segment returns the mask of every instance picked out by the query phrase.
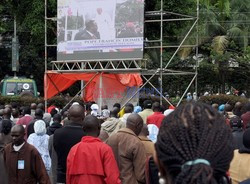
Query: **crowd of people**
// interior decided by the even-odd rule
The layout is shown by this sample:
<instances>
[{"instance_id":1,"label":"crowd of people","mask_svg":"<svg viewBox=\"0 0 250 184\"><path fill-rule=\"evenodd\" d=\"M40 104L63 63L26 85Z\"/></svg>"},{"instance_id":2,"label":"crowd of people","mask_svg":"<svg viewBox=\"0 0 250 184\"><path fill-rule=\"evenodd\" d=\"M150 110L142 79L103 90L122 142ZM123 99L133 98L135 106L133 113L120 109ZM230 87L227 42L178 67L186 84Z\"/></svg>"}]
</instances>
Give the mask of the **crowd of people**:
<instances>
[{"instance_id":1,"label":"crowd of people","mask_svg":"<svg viewBox=\"0 0 250 184\"><path fill-rule=\"evenodd\" d=\"M52 104L47 110L42 103L38 104L33 103L29 106L20 107L15 103L0 106L0 184L34 184L38 183L45 184L83 184L120 184L180 184L217 184L246 184L250 183L250 172L249 168L250 160L250 103L244 104L238 102L234 104L205 104L193 101L185 103L177 107L171 106L166 110L159 103L145 100L142 107L128 103L123 107L117 102L110 110L106 104L99 109L98 105L94 103L80 104L76 101L66 109L61 110Z\"/></svg>"}]
</instances>

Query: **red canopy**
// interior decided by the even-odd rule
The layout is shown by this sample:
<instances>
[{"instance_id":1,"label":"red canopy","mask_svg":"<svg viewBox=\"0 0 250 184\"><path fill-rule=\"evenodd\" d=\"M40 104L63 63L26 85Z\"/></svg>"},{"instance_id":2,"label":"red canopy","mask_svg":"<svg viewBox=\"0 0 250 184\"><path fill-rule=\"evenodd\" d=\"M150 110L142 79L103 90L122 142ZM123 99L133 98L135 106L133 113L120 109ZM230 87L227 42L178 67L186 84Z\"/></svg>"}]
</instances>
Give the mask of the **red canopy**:
<instances>
[{"instance_id":1,"label":"red canopy","mask_svg":"<svg viewBox=\"0 0 250 184\"><path fill-rule=\"evenodd\" d=\"M89 83L85 89L85 94L84 101L93 101L94 95L98 95L107 98L124 91L126 87L131 87L135 86L137 87L141 86L143 82L141 78L140 74L135 73L131 74L113 74L97 73L99 74L93 73L58 73L49 71L45 74L44 79L44 89L45 99L48 99L65 90L75 83L75 82L79 80L83 80L86 82L90 81L93 76L95 78ZM100 88L101 85L101 90Z\"/></svg>"}]
</instances>

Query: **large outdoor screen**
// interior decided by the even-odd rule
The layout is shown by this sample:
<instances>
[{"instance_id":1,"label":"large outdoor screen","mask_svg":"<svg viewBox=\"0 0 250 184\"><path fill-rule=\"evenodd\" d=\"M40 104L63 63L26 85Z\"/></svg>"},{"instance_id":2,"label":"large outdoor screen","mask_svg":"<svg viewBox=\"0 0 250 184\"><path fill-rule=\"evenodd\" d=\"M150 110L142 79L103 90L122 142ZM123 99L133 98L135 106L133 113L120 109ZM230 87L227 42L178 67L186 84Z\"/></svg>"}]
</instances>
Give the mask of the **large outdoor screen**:
<instances>
[{"instance_id":1,"label":"large outdoor screen","mask_svg":"<svg viewBox=\"0 0 250 184\"><path fill-rule=\"evenodd\" d=\"M143 32L144 28L143 24L144 20L144 0L58 0L58 4L57 49L57 60L101 60L139 59L143 58Z\"/></svg>"}]
</instances>

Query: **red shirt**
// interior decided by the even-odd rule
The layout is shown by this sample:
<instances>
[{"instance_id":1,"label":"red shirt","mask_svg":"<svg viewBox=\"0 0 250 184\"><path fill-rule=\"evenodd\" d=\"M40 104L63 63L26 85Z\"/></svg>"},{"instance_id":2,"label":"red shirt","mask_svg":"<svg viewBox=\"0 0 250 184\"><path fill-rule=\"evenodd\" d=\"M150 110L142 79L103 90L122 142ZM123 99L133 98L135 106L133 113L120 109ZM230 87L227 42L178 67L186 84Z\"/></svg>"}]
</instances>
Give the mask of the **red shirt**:
<instances>
[{"instance_id":1,"label":"red shirt","mask_svg":"<svg viewBox=\"0 0 250 184\"><path fill-rule=\"evenodd\" d=\"M249 124L250 122L250 111L249 111L245 113L241 116L242 122L243 120L243 126L245 130L246 127L248 122Z\"/></svg>"},{"instance_id":2,"label":"red shirt","mask_svg":"<svg viewBox=\"0 0 250 184\"><path fill-rule=\"evenodd\" d=\"M157 126L159 129L162 122L162 120L166 117L160 112L153 112L155 113L147 117L147 124L153 124Z\"/></svg>"},{"instance_id":3,"label":"red shirt","mask_svg":"<svg viewBox=\"0 0 250 184\"><path fill-rule=\"evenodd\" d=\"M66 178L67 182L65 183L74 184L83 184L81 183L90 184L120 184L121 182L119 178L119 170L114 156L112 150L108 145L104 143L98 138L90 136L84 136L81 141L81 142L72 147L68 155L67 160L67 174Z\"/></svg>"},{"instance_id":4,"label":"red shirt","mask_svg":"<svg viewBox=\"0 0 250 184\"><path fill-rule=\"evenodd\" d=\"M22 117L17 121L17 123L15 124L19 125L23 125L25 129L25 137L24 137L26 141L27 139L27 128L29 124L33 119L33 117L29 115L26 115Z\"/></svg>"}]
</instances>

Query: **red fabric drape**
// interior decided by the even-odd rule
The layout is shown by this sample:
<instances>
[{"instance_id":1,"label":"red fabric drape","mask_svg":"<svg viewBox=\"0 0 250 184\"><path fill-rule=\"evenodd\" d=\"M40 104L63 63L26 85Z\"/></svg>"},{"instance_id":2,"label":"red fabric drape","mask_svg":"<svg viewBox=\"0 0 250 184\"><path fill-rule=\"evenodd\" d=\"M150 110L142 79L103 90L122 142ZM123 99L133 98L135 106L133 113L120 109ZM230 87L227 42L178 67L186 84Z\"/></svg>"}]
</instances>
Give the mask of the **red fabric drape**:
<instances>
[{"instance_id":1,"label":"red fabric drape","mask_svg":"<svg viewBox=\"0 0 250 184\"><path fill-rule=\"evenodd\" d=\"M98 94L99 96L107 93L110 94L122 91L127 87L131 87L136 86L136 87L141 86L143 82L142 81L140 74L133 73L133 74L101 74L101 73L96 75L94 79L89 83L85 89L85 101L92 101L93 99L93 95ZM45 99L48 99L65 90L68 88L78 80L83 80L87 82L96 74L94 73L58 73L50 71L47 71L47 77L45 73L44 87ZM102 75L102 89L99 89L100 83L100 76ZM96 90L98 90L98 93L96 93Z\"/></svg>"}]
</instances>

